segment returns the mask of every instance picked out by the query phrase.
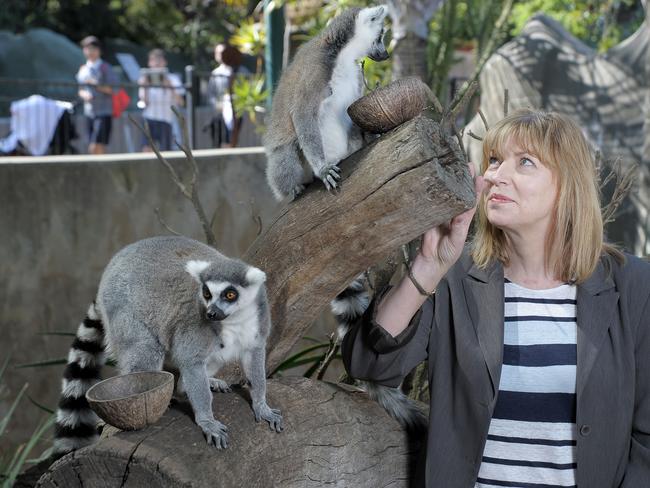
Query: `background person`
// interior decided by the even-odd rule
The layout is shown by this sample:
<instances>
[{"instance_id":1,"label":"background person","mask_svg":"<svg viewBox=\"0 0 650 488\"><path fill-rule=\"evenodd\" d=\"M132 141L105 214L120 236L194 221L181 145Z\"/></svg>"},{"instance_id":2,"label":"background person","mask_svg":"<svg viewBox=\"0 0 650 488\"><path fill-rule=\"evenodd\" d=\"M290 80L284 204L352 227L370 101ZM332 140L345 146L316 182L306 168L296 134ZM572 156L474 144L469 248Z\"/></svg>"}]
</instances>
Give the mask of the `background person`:
<instances>
[{"instance_id":1,"label":"background person","mask_svg":"<svg viewBox=\"0 0 650 488\"><path fill-rule=\"evenodd\" d=\"M211 124L213 144L217 147L233 147L237 145L238 135L243 118L236 118L232 98L232 86L237 75L251 75L250 71L242 65L243 55L238 49L225 43L215 45L215 60L218 64L211 74L208 86L208 97L210 105L216 111Z\"/></svg>"},{"instance_id":2,"label":"background person","mask_svg":"<svg viewBox=\"0 0 650 488\"><path fill-rule=\"evenodd\" d=\"M113 85L118 81L110 64L101 59L101 44L95 36L88 36L82 40L80 44L87 62L81 66L76 76L77 81L81 84L78 93L80 97L84 102L84 114L87 120L89 143L89 154L104 154L110 139L113 107L112 102Z\"/></svg>"},{"instance_id":3,"label":"background person","mask_svg":"<svg viewBox=\"0 0 650 488\"><path fill-rule=\"evenodd\" d=\"M144 106L143 116L149 127L152 137L159 149L164 151L172 149L172 134L175 117L171 108L175 105L180 107L183 103L182 96L184 92L181 79L177 75L168 72L165 52L161 49L153 49L148 56L148 70L139 80L139 92L140 106ZM143 136L142 150L146 152L152 151L147 140Z\"/></svg>"},{"instance_id":4,"label":"background person","mask_svg":"<svg viewBox=\"0 0 650 488\"><path fill-rule=\"evenodd\" d=\"M515 112L491 128L483 141L483 178L475 178L479 195L477 229L469 252L462 252L474 209L426 233L409 273L397 286L377 296L360 325L348 333L343 342L343 358L350 375L397 387L412 368L428 358L430 408L426 462L420 465L418 486L456 488L511 486L541 486L605 488L639 488L650 481L650 263L622 254L604 242L597 176L592 154L580 128L565 115L525 110Z\"/></svg>"}]
</instances>

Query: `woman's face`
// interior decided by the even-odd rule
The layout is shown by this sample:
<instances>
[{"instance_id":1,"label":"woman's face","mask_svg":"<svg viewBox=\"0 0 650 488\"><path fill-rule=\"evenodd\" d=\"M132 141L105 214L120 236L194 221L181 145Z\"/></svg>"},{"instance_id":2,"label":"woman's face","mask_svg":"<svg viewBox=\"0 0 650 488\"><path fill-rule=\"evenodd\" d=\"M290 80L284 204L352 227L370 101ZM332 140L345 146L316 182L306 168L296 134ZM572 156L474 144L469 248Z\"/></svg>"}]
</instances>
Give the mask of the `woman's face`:
<instances>
[{"instance_id":1,"label":"woman's face","mask_svg":"<svg viewBox=\"0 0 650 488\"><path fill-rule=\"evenodd\" d=\"M550 169L543 164L538 158L526 152L515 141L509 140L504 149L504 154L491 157L484 175L486 186L485 190L487 199L486 212L488 221L493 225L505 231L521 233L547 234L557 196L557 184Z\"/></svg>"}]
</instances>

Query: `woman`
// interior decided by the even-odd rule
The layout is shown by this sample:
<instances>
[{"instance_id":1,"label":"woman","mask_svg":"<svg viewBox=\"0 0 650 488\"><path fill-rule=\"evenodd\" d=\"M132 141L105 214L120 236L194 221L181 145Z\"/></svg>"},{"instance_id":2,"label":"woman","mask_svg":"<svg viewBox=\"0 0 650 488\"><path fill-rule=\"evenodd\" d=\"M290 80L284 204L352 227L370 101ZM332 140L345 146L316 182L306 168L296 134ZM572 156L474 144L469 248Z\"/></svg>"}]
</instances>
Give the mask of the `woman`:
<instances>
[{"instance_id":1,"label":"woman","mask_svg":"<svg viewBox=\"0 0 650 488\"><path fill-rule=\"evenodd\" d=\"M428 358L430 394L429 428L425 463L421 463L418 485L437 488L518 487L642 488L650 486L650 265L632 256L624 256L604 242L595 166L582 131L569 119L559 114L524 110L512 114L493 127L484 138L483 178L477 176L478 218L475 237L468 252L462 252L474 209L454 218L450 225L429 229L408 274L399 284L376 297L359 327L349 332L343 343L344 362L351 375L396 387L414 366Z\"/></svg>"},{"instance_id":2,"label":"woman","mask_svg":"<svg viewBox=\"0 0 650 488\"><path fill-rule=\"evenodd\" d=\"M184 91L180 77L168 71L166 53L161 49L152 49L148 55L148 69L144 70L138 82L139 86L139 106L143 108L143 116L149 128L152 139L160 151L168 151L173 149L173 126L175 119L172 106L181 106L183 102L182 95ZM148 139L143 136L142 147L142 152L152 152Z\"/></svg>"}]
</instances>

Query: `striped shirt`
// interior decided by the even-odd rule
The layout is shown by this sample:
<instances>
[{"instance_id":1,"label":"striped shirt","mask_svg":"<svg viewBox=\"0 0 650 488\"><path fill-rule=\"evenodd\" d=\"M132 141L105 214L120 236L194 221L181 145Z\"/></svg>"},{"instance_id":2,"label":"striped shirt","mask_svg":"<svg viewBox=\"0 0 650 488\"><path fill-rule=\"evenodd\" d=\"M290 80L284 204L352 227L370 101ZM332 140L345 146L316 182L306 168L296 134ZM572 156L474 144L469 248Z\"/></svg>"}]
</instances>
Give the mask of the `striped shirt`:
<instances>
[{"instance_id":1,"label":"striped shirt","mask_svg":"<svg viewBox=\"0 0 650 488\"><path fill-rule=\"evenodd\" d=\"M477 481L475 488L541 488L576 487L576 365L577 355L576 286L565 284L548 290L534 290L525 288L506 280L504 294L504 346L503 363L497 401L490 426Z\"/></svg>"}]
</instances>

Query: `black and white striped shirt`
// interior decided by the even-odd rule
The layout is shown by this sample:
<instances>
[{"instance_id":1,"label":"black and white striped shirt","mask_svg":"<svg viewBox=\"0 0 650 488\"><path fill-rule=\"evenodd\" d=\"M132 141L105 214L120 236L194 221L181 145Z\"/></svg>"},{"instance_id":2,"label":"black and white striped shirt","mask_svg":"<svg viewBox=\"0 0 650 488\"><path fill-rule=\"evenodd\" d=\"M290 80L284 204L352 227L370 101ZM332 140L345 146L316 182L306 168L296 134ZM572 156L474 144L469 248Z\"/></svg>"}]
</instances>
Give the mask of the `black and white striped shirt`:
<instances>
[{"instance_id":1,"label":"black and white striped shirt","mask_svg":"<svg viewBox=\"0 0 650 488\"><path fill-rule=\"evenodd\" d=\"M577 356L576 287L568 284L545 290L534 290L525 288L506 280L505 286L504 349L503 364L497 401L490 426L477 481L476 488L514 487L519 488L543 488L576 487L576 364Z\"/></svg>"}]
</instances>

